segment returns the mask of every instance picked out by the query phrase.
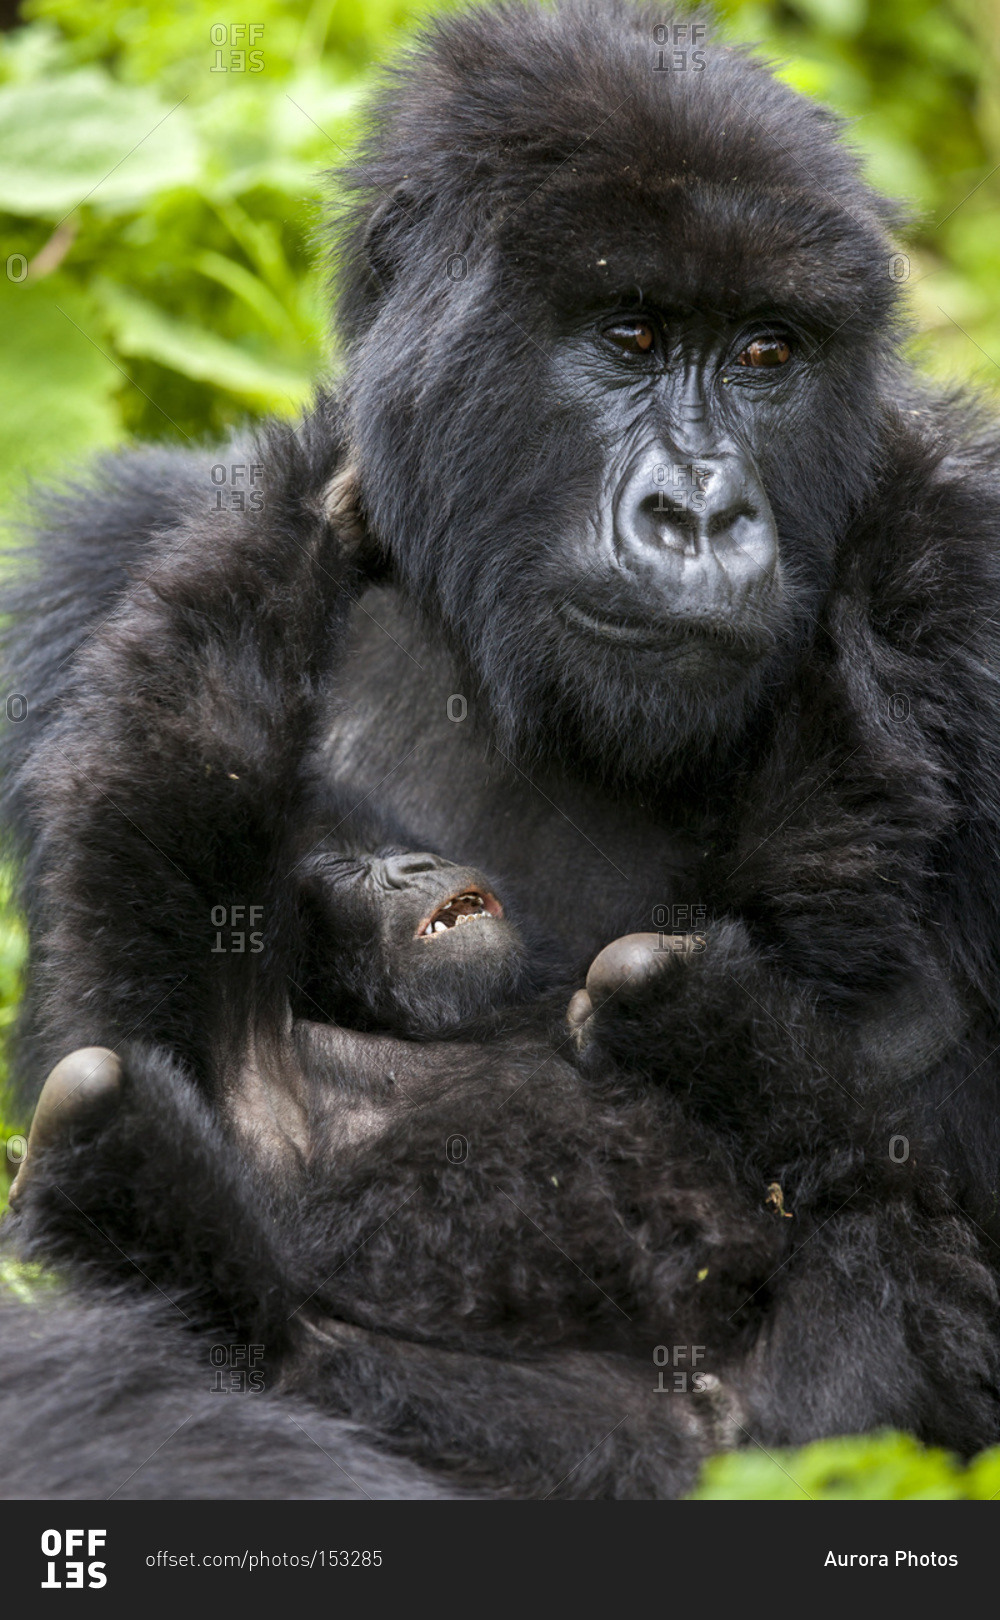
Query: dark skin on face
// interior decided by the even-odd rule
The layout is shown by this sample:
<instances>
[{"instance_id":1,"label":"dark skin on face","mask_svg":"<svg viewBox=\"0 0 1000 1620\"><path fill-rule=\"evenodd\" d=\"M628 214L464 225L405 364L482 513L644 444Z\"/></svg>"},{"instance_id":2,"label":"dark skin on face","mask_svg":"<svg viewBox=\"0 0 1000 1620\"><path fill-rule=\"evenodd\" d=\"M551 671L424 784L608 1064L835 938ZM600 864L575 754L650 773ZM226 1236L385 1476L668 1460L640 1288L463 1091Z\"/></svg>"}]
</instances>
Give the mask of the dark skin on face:
<instances>
[{"instance_id":1,"label":"dark skin on face","mask_svg":"<svg viewBox=\"0 0 1000 1620\"><path fill-rule=\"evenodd\" d=\"M676 678L737 679L739 664L752 664L770 648L783 611L776 526L752 448L760 430L754 420L761 402L789 402L801 364L790 331L778 321L714 322L685 312L672 315L643 306L633 312L598 316L558 345L553 361L561 396L599 409L612 497L595 511L591 536L562 574L558 612L571 632L625 652L647 649L669 658Z\"/></svg>"},{"instance_id":2,"label":"dark skin on face","mask_svg":"<svg viewBox=\"0 0 1000 1620\"><path fill-rule=\"evenodd\" d=\"M449 695L469 687L393 586L373 594L356 621L352 663L343 683L344 700L329 726L326 745L331 773L351 772L366 791L371 780L398 819L434 843L469 853L508 875L511 898L564 948L566 970L578 972L607 940L648 922L651 908L673 893L704 892L697 867L720 803L698 804L684 793L664 817L655 799L670 778L669 750L695 746L752 703L763 679L777 679L810 599L825 583L830 560L820 540L789 569L765 482L775 479L775 447L785 442L789 423L810 419L824 383L806 318L800 310L726 315L671 307L648 293L637 308L634 291L597 308L562 311L546 357L547 389L580 424L560 486L559 509L518 562L521 579L504 574L497 615L522 622L537 665L558 671L558 689L544 694L540 729L520 741L529 751L527 773L484 772L478 731L449 721ZM574 760L615 744L623 713L633 713L639 689L649 718L650 775L640 794L621 792L621 775L585 783L529 750L553 742ZM591 715L589 726L559 718L565 703L585 714L598 688L608 691L608 711ZM586 908L565 905L565 870L570 837L576 882L591 899ZM395 750L402 736L417 744L402 771ZM463 645L477 627L454 625L455 641ZM435 619L451 620L450 606L435 603ZM506 741L496 768L517 755ZM399 720L388 729L383 719L389 703ZM418 684L406 678L415 661L423 673ZM434 787L443 780L453 786L444 797ZM366 764L358 778L359 736ZM689 800L689 826L677 812ZM497 816L498 791L508 812ZM651 890L642 874L659 875Z\"/></svg>"},{"instance_id":3,"label":"dark skin on face","mask_svg":"<svg viewBox=\"0 0 1000 1620\"><path fill-rule=\"evenodd\" d=\"M471 953L467 959L497 964L516 959L523 949L518 935L487 880L481 873L443 860L433 854L415 853L331 857L319 861L307 872L307 882L319 885L321 903L330 909L331 921L353 938L374 937L392 959L393 982L409 971L418 975L433 999L435 978L459 948ZM428 943L447 945L449 953L426 951ZM482 925L469 932L464 931L472 922Z\"/></svg>"},{"instance_id":4,"label":"dark skin on face","mask_svg":"<svg viewBox=\"0 0 1000 1620\"><path fill-rule=\"evenodd\" d=\"M298 872L305 910L305 931L313 945L308 1016L325 1010L329 1021L349 1027L415 1037L437 1035L520 997L526 985L527 955L522 938L487 878L473 868L457 866L429 853L386 850L371 854L311 853Z\"/></svg>"}]
</instances>

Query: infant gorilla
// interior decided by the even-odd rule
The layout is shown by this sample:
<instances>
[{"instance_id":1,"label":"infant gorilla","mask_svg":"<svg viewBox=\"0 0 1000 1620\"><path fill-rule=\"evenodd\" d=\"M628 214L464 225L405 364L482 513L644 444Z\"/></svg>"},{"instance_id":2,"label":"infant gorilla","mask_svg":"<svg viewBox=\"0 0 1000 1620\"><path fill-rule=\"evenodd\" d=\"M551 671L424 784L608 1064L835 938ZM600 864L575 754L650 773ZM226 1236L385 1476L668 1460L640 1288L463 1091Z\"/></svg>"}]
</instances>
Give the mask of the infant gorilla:
<instances>
[{"instance_id":1,"label":"infant gorilla","mask_svg":"<svg viewBox=\"0 0 1000 1620\"><path fill-rule=\"evenodd\" d=\"M603 950L574 999L524 999L532 955L489 880L428 854L320 849L297 869L312 947L277 1035L256 1033L208 1099L167 1051L142 1045L74 1052L46 1081L15 1198L23 1254L63 1266L79 1286L159 1294L186 1318L207 1381L213 1344L247 1345L271 1390L298 1393L365 1426L377 1443L413 1457L454 1482L514 1495L673 1496L689 1488L706 1453L750 1438L771 1446L858 1426L858 1393L817 1378L813 1370L878 1285L870 1255L906 1253L899 1234L919 1231L925 1264L904 1263L895 1296L880 1294L884 1341L864 1423L918 1426L900 1391L943 1382L958 1308L974 1323L994 1309L993 1287L931 1177L892 1181L896 1166L849 1143L825 1182L761 1161L699 1105L696 1075L629 1075L601 1056L604 1031L637 976L687 971L704 940L633 935ZM839 1246L835 1317L817 1314L814 1281L834 1232ZM957 1389L946 1438L953 1444L983 1420L968 1390ZM802 1384L795 1429L777 1412L773 1391ZM843 1240L849 1225L856 1268L843 1268ZM922 1333L906 1328L919 1304Z\"/></svg>"},{"instance_id":2,"label":"infant gorilla","mask_svg":"<svg viewBox=\"0 0 1000 1620\"><path fill-rule=\"evenodd\" d=\"M532 987L528 953L520 933L486 879L472 868L460 868L429 853L355 855L319 850L302 862L301 879L307 926L316 943L312 959L317 991L332 1020L356 1028L379 1028L415 1038L437 1035L502 1006L527 1000ZM658 972L664 954L703 950L703 936L647 933L619 938L601 952L588 973L586 992L575 996L568 1016L572 1027L580 1029L591 1011L629 981L637 983Z\"/></svg>"},{"instance_id":3,"label":"infant gorilla","mask_svg":"<svg viewBox=\"0 0 1000 1620\"><path fill-rule=\"evenodd\" d=\"M314 950L295 1003L320 1003L324 1021L289 1010L283 1042L251 1045L212 1109L165 1053L135 1045L118 1056L100 1047L74 1053L50 1074L35 1115L28 1158L13 1192L25 1252L69 1265L78 1280L160 1290L204 1336L262 1346L267 1382L282 1389L323 1390L327 1408L369 1423L383 1440L469 1482L503 1479L511 1493L671 1495L689 1486L704 1453L740 1439L737 1405L720 1381L758 1333L762 1298L754 1292L788 1252L788 1230L762 1182L743 1185L708 1131L689 1147L679 1111L665 1089L632 1096L600 1070L585 1079L572 1061L584 1012L578 992L570 1027L561 1003L513 1006L526 984L529 952L493 886L480 874L422 853L346 854L321 850L299 868ZM609 971L629 970L613 952L591 975L591 991L608 994ZM703 1189L732 1185L725 1200Z\"/></svg>"}]
</instances>

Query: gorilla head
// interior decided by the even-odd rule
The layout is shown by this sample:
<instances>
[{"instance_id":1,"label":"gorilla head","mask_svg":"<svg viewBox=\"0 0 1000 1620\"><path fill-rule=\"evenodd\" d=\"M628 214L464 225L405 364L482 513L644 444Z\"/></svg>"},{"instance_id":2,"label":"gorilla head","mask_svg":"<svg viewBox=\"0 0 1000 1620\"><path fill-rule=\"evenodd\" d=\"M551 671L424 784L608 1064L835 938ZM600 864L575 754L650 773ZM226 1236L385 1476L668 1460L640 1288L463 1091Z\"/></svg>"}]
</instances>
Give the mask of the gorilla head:
<instances>
[{"instance_id":1,"label":"gorilla head","mask_svg":"<svg viewBox=\"0 0 1000 1620\"><path fill-rule=\"evenodd\" d=\"M459 867L432 854L389 849L373 854L312 853L303 864L300 875L305 912L305 933L312 940L310 1000L332 1018L352 1028L385 1030L407 1036L434 1036L516 998L525 987L526 953L522 940L487 880L477 871Z\"/></svg>"},{"instance_id":2,"label":"gorilla head","mask_svg":"<svg viewBox=\"0 0 1000 1620\"><path fill-rule=\"evenodd\" d=\"M871 487L879 456L881 382L895 346L887 205L867 188L830 115L785 87L742 51L710 42L703 20L612 0L568 0L554 7L501 4L433 23L414 52L394 67L374 105L371 132L346 180L354 198L342 233L340 323L348 360L348 426L363 508L374 542L459 663L504 748L647 781L700 748L725 746L788 672L810 635L835 566L838 539Z\"/></svg>"}]
</instances>

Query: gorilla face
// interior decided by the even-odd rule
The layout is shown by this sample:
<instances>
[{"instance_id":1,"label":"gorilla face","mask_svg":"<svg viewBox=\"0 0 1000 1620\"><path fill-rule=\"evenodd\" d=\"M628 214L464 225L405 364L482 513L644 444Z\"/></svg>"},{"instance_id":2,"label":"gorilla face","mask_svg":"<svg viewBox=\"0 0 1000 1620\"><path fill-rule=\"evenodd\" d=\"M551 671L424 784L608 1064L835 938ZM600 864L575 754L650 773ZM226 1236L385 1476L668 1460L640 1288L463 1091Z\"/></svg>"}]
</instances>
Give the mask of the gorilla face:
<instances>
[{"instance_id":1,"label":"gorilla face","mask_svg":"<svg viewBox=\"0 0 1000 1620\"><path fill-rule=\"evenodd\" d=\"M644 305L599 317L561 347L555 369L558 395L599 409L606 448L605 479L587 525L566 537L560 549L562 566L549 601L569 631L630 657L648 650L678 683L690 678L727 689L772 648L787 610L775 518L747 438L738 390L790 392L795 340L785 326L759 322L721 334L703 319L667 317Z\"/></svg>"},{"instance_id":2,"label":"gorilla face","mask_svg":"<svg viewBox=\"0 0 1000 1620\"><path fill-rule=\"evenodd\" d=\"M706 46L703 72L657 72L654 30L673 27L672 15L599 4L480 10L438 23L382 101L352 181L358 200L345 237L342 324L349 348L348 419L364 509L376 542L485 707L502 748L648 780L698 750L727 744L788 675L812 632L835 570L839 541L871 487L879 451L879 392L893 344L886 207L861 181L854 158L835 143L833 120L734 49ZM584 28L590 53L585 73L574 56Z\"/></svg>"},{"instance_id":3,"label":"gorilla face","mask_svg":"<svg viewBox=\"0 0 1000 1620\"><path fill-rule=\"evenodd\" d=\"M456 866L431 854L386 852L356 858L323 853L308 860L303 867L303 892L317 948L316 1000L339 1022L354 1028L376 1028L407 1035L437 1035L518 996L527 962L522 939L482 874Z\"/></svg>"}]
</instances>

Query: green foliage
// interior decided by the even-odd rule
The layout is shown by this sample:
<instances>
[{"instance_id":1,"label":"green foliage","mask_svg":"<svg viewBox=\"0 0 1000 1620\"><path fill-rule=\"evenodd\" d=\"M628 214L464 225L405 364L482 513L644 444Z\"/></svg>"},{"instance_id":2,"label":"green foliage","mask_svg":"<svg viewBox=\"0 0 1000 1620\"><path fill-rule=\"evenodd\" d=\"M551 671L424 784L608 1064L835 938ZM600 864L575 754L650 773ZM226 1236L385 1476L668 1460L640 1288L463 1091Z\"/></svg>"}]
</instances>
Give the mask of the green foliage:
<instances>
[{"instance_id":1,"label":"green foliage","mask_svg":"<svg viewBox=\"0 0 1000 1620\"><path fill-rule=\"evenodd\" d=\"M54 1275L45 1271L36 1264L20 1263L6 1256L0 1256L0 1301L6 1292L22 1303L28 1303L39 1298L43 1291L50 1291L59 1285Z\"/></svg>"},{"instance_id":2,"label":"green foliage","mask_svg":"<svg viewBox=\"0 0 1000 1620\"><path fill-rule=\"evenodd\" d=\"M864 157L872 182L907 205L911 221L903 243L911 262L907 285L917 337L914 348L924 367L945 382L974 378L986 390L1000 389L1000 303L995 296L1000 264L1000 236L996 224L1000 192L1000 7L997 0L817 0L717 0L733 36L765 44L767 56L784 61L780 73L797 88L830 104L850 121L850 139Z\"/></svg>"},{"instance_id":3,"label":"green foliage","mask_svg":"<svg viewBox=\"0 0 1000 1620\"><path fill-rule=\"evenodd\" d=\"M244 417L296 411L328 361L321 256L313 240L322 217L323 170L337 167L354 138L360 99L375 61L392 61L424 7L398 0L258 0L250 13L261 35L219 42L220 12L212 0L26 0L23 24L0 37L0 308L0 501L15 500L28 475L57 476L79 457L132 435L178 442L222 434ZM976 376L990 389L1000 384L1000 234L994 225L1000 192L1000 0L719 0L732 36L760 45L789 81L844 112L874 181L914 207L904 246L910 260L909 288L922 359L940 377ZM772 1460L755 1450L722 1456L707 1467L699 1496L994 1496L1000 1489L1000 1457L991 1452L968 1470L900 1435L827 1442ZM16 1003L25 942L0 885L0 1035ZM0 1283L30 1292L38 1283L8 1265Z\"/></svg>"},{"instance_id":4,"label":"green foliage","mask_svg":"<svg viewBox=\"0 0 1000 1620\"><path fill-rule=\"evenodd\" d=\"M23 926L10 904L10 886L8 874L0 867L0 1098L4 1092L6 1081L6 1068L2 1059L6 1036L14 1017L20 993L22 973L26 955L26 940ZM17 1168L23 1148L23 1137L14 1123L6 1124L0 1115L0 1213L5 1206L7 1186Z\"/></svg>"},{"instance_id":5,"label":"green foliage","mask_svg":"<svg viewBox=\"0 0 1000 1620\"><path fill-rule=\"evenodd\" d=\"M324 168L340 161L352 141L363 67L408 13L402 6L314 4L307 13L275 0L254 7L256 39L213 44L226 30L214 5L82 5L40 0L24 10L33 20L0 41L0 215L4 229L3 311L17 344L0 354L0 435L5 443L2 490L16 494L26 472L57 473L78 456L128 435L179 440L221 434L247 415L297 412L325 363L323 268L310 242L321 214ZM25 378L30 379L30 404L25 418Z\"/></svg>"},{"instance_id":6,"label":"green foliage","mask_svg":"<svg viewBox=\"0 0 1000 1620\"><path fill-rule=\"evenodd\" d=\"M753 1447L716 1456L707 1463L694 1496L699 1500L746 1499L793 1500L873 1499L992 1499L1000 1494L1000 1447L984 1452L967 1467L946 1451L924 1447L908 1435L888 1432L856 1438L838 1438L816 1442L797 1451L766 1451Z\"/></svg>"},{"instance_id":7,"label":"green foliage","mask_svg":"<svg viewBox=\"0 0 1000 1620\"><path fill-rule=\"evenodd\" d=\"M322 260L314 245L329 169L335 169L352 143L365 82L376 60L394 60L423 8L397 0L315 0L307 9L289 0L263 0L241 36L230 36L211 0L135 4L120 0L27 0L24 24L0 39L0 208L7 273L0 281L5 331L15 336L0 354L0 495L17 493L26 472L56 473L76 457L128 435L178 440L220 435L246 415L296 412L330 357L325 331ZM1000 385L1000 310L994 297L1000 250L992 219L1000 189L1000 82L994 46L999 2L901 0L879 7L862 0L723 0L721 9L732 35L759 44L797 87L828 100L852 120L852 134L878 184L909 199L917 213L907 239L914 313L927 363L943 377L975 373L989 386Z\"/></svg>"}]
</instances>

